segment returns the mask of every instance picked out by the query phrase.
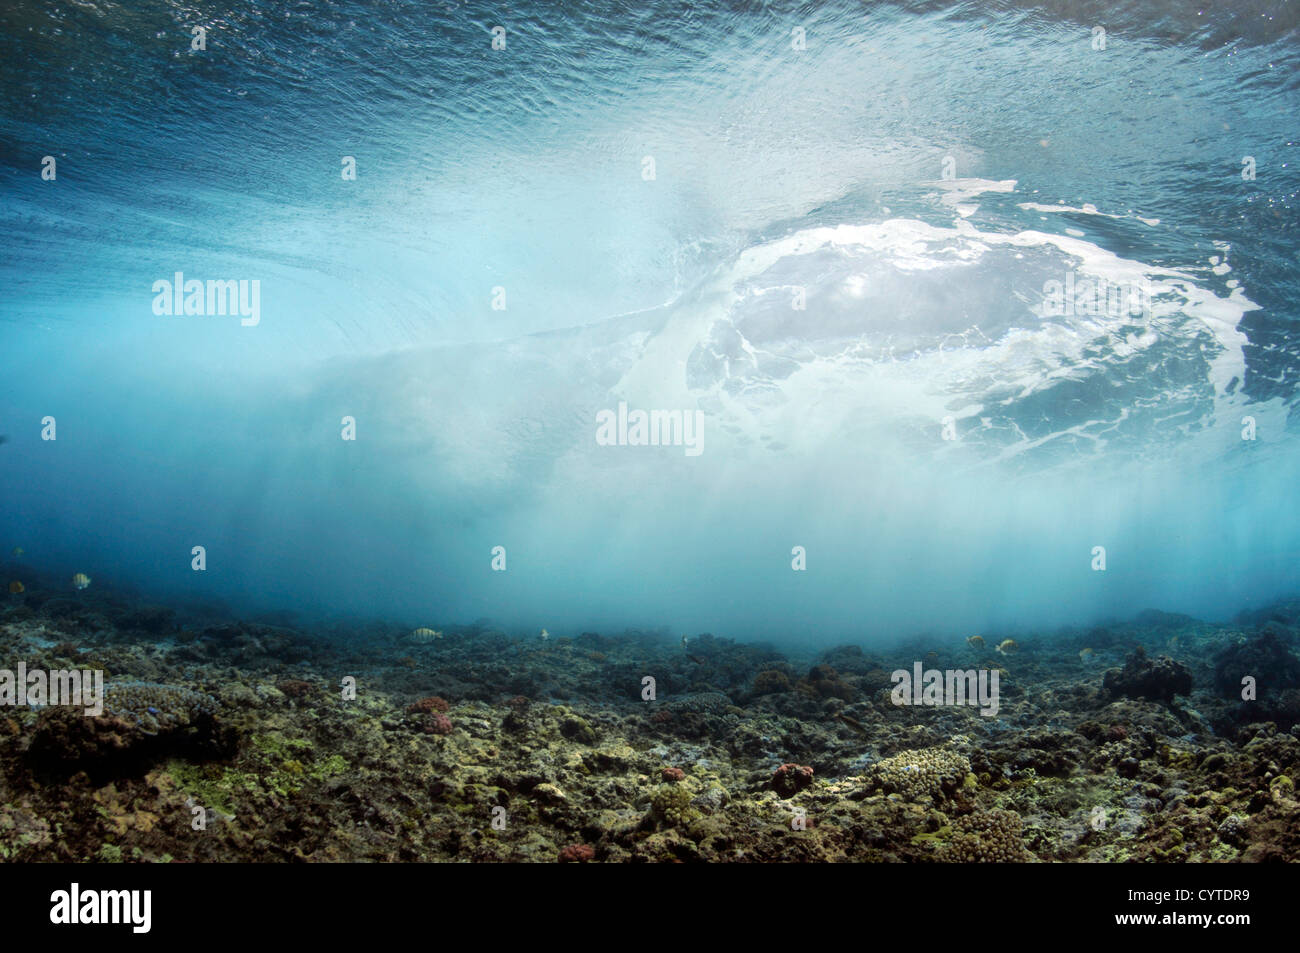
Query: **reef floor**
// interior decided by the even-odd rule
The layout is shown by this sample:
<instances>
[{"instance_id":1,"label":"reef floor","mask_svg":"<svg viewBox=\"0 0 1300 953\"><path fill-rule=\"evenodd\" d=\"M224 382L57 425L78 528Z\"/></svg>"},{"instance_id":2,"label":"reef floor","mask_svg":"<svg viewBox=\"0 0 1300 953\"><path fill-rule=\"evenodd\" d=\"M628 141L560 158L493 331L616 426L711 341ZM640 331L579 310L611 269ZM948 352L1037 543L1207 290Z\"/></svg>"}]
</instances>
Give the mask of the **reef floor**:
<instances>
[{"instance_id":1,"label":"reef floor","mask_svg":"<svg viewBox=\"0 0 1300 953\"><path fill-rule=\"evenodd\" d=\"M1283 603L1218 625L1152 611L1125 623L1031 635L964 641L913 639L882 650L846 645L804 658L704 634L682 641L648 631L521 639L483 625L443 627L440 637L376 623L317 626L241 621L154 606L103 589L65 594L32 589L0 610L0 647L8 670L103 670L106 708L97 718L67 706L0 706L0 860L119 862L294 861L867 861L1300 861L1300 659L1300 602ZM922 670L998 672L997 715L973 705L897 705L892 672Z\"/></svg>"}]
</instances>

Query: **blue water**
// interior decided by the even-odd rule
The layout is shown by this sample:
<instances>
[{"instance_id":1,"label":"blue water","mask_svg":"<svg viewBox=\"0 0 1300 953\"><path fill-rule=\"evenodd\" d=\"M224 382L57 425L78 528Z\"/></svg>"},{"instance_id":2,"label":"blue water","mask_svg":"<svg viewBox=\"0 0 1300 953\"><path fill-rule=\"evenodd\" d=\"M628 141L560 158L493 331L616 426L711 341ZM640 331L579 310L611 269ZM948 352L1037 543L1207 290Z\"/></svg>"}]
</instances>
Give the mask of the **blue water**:
<instances>
[{"instance_id":1,"label":"blue water","mask_svg":"<svg viewBox=\"0 0 1300 953\"><path fill-rule=\"evenodd\" d=\"M631 626L810 642L1077 624L1154 607L1217 619L1296 590L1300 263L1297 259L1298 6L1293 3L742 3L724 4L234 3L210 10L177 3L17 2L0 9L0 227L0 435L0 554L22 546L21 570L62 583L76 572L150 600L435 625L486 617L507 628L563 633ZM700 446L601 446L596 415L627 407L702 414ZM184 278L259 282L258 315L156 315L154 283ZM1051 281L1147 288L1143 312L1043 313ZM206 50L191 50L191 26L207 26ZM206 570L193 571L192 547L206 547Z\"/></svg>"}]
</instances>

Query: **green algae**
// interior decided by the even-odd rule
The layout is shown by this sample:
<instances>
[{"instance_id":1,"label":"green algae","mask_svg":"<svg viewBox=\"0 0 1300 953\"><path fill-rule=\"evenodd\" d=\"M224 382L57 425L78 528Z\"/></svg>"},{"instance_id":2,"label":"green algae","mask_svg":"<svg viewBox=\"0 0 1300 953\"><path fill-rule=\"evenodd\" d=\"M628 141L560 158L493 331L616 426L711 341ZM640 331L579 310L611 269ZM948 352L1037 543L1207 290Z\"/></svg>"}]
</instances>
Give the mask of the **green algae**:
<instances>
[{"instance_id":1,"label":"green algae","mask_svg":"<svg viewBox=\"0 0 1300 953\"><path fill-rule=\"evenodd\" d=\"M243 763L239 765L197 764L176 760L167 763L166 769L181 790L205 808L211 808L228 815L238 815L237 804L250 799L257 800L269 795L284 800L299 795L308 783L317 783L342 774L349 769L349 763L341 754L334 754L319 759L309 756L315 747L307 739L291 738L273 732L252 735Z\"/></svg>"},{"instance_id":2,"label":"green algae","mask_svg":"<svg viewBox=\"0 0 1300 953\"><path fill-rule=\"evenodd\" d=\"M946 825L933 832L924 832L914 836L909 840L912 846L922 847L927 845L938 846L950 841L952 834L952 829L950 825Z\"/></svg>"}]
</instances>

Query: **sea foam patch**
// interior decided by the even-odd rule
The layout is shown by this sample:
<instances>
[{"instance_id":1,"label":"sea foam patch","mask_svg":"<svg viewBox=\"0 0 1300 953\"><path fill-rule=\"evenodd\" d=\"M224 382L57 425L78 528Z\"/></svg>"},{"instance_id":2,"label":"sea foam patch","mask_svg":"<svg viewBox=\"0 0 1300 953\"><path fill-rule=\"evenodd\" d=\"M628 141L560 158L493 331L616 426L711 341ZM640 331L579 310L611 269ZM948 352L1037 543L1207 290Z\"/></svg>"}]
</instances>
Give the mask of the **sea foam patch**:
<instances>
[{"instance_id":1,"label":"sea foam patch","mask_svg":"<svg viewBox=\"0 0 1300 953\"><path fill-rule=\"evenodd\" d=\"M1003 459L1026 453L1043 465L1061 461L1053 446L1084 456L1089 448L1146 452L1154 441L1184 442L1245 401L1233 386L1246 372L1241 316L1257 307L1238 286L1218 294L1190 270L1156 266L1122 256L1081 237L1036 230L994 231L960 217L950 226L897 218L869 224L816 227L747 249L713 290L712 304L693 313L694 332L675 335L690 351L659 355L661 374L640 373L641 379L671 376L669 362L685 361L690 393L715 421L719 440L732 433L747 444L811 448L847 438L917 454L975 452L975 459ZM791 307L780 292L795 287L810 304L806 311ZM939 440L945 418L952 418L954 441ZM1109 387L1078 388L1086 380L1108 380ZM653 390L636 398L655 400Z\"/></svg>"}]
</instances>

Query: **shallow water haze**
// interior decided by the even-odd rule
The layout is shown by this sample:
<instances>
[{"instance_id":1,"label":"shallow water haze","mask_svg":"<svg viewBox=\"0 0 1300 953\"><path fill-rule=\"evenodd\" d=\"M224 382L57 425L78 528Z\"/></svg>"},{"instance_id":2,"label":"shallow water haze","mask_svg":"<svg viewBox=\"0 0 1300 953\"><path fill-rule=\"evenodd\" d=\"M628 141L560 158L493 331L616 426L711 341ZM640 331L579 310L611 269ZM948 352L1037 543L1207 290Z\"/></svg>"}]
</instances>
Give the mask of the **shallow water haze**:
<instances>
[{"instance_id":1,"label":"shallow water haze","mask_svg":"<svg viewBox=\"0 0 1300 953\"><path fill-rule=\"evenodd\" d=\"M137 589L155 599L434 625L486 618L509 630L572 634L634 627L811 644L1078 625L1154 607L1219 620L1297 589L1300 455L1293 418L1300 364L1296 127L1300 41L1295 5L1158 3L635 4L323 3L18 3L0 10L0 283L0 553L21 546L35 571ZM597 421L621 407L700 420L697 445L605 446ZM256 314L157 314L178 271L186 280L258 282ZM206 570L191 569L192 547L206 547ZM206 26L206 50L191 49L194 25Z\"/></svg>"}]
</instances>

